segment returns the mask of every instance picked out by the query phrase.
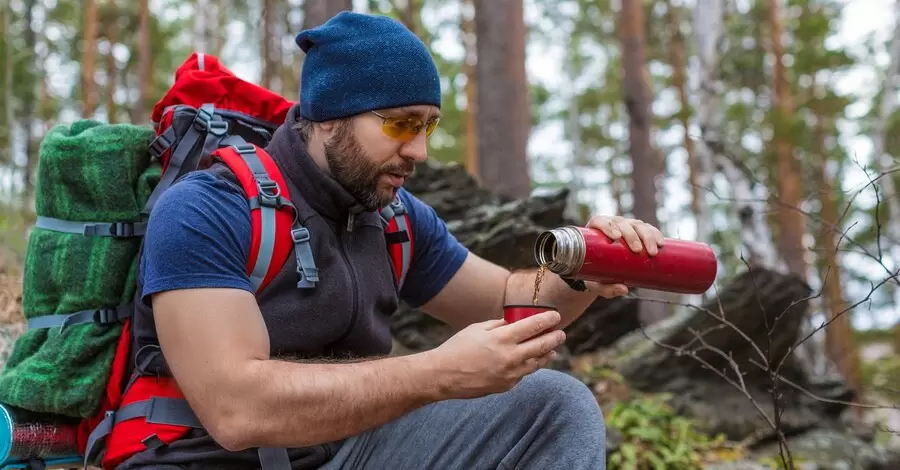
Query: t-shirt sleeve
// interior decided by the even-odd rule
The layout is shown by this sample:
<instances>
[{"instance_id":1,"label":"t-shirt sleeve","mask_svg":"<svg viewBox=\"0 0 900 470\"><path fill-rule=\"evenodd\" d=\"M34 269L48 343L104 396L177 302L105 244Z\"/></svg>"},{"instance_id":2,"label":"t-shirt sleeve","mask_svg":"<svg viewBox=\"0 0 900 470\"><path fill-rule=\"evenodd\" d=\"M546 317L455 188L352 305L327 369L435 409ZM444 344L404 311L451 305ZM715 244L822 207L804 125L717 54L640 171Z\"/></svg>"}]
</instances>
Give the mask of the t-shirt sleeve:
<instances>
[{"instance_id":1,"label":"t-shirt sleeve","mask_svg":"<svg viewBox=\"0 0 900 470\"><path fill-rule=\"evenodd\" d=\"M413 258L411 268L399 296L412 307L418 307L426 303L439 293L460 268L470 251L450 233L445 223L432 208L404 189L400 189L400 197L408 211L412 226L413 244Z\"/></svg>"},{"instance_id":2,"label":"t-shirt sleeve","mask_svg":"<svg viewBox=\"0 0 900 470\"><path fill-rule=\"evenodd\" d=\"M234 288L252 291L245 265L249 251L251 228L248 203L238 190L222 179L205 172L198 172L186 176L163 193L149 218L141 264L143 287L142 298L149 303L149 295L169 290L193 288Z\"/></svg>"}]
</instances>

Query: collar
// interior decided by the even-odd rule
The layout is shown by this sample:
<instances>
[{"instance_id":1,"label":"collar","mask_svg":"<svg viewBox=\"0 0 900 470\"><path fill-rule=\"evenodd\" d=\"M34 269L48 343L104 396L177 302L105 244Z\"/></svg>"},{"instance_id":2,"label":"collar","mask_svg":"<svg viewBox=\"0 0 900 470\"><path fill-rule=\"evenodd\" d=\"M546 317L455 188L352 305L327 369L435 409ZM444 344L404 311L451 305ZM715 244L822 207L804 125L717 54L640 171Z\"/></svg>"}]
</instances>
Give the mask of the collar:
<instances>
[{"instance_id":1,"label":"collar","mask_svg":"<svg viewBox=\"0 0 900 470\"><path fill-rule=\"evenodd\" d=\"M334 178L320 169L309 154L306 143L298 131L291 127L296 123L299 105L294 105L287 114L285 122L277 128L266 150L276 162L295 191L299 191L302 198L318 213L333 220L341 221L351 215L356 215L365 211L364 207Z\"/></svg>"}]
</instances>

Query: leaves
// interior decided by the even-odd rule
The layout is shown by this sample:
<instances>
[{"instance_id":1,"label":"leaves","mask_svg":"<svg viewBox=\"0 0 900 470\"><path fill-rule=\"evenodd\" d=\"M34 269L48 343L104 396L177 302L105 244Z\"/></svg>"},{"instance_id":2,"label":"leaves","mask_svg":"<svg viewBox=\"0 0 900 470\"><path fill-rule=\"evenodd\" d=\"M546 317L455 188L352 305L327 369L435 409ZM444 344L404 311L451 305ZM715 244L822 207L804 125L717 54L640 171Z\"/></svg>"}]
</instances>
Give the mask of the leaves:
<instances>
[{"instance_id":1,"label":"leaves","mask_svg":"<svg viewBox=\"0 0 900 470\"><path fill-rule=\"evenodd\" d=\"M701 467L703 462L731 460L737 460L742 457L742 453L732 446L729 453L722 452L725 437L712 438L696 430L694 424L689 420L676 414L667 402L672 397L667 394L647 394L633 397L627 401L615 404L606 417L608 426L617 430L622 435L622 443L609 457L609 470L693 470Z\"/></svg>"}]
</instances>

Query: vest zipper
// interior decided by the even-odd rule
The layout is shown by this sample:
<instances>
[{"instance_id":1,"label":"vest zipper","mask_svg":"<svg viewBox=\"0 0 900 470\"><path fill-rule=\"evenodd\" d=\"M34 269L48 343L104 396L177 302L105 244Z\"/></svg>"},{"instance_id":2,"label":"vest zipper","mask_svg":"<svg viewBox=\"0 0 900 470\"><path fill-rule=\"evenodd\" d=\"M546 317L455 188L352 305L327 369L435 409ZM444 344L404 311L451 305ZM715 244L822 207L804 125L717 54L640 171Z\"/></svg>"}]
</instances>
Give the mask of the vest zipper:
<instances>
[{"instance_id":1,"label":"vest zipper","mask_svg":"<svg viewBox=\"0 0 900 470\"><path fill-rule=\"evenodd\" d=\"M351 303L352 307L350 320L348 329L337 342L343 341L346 337L350 335L354 329L358 319L358 301L359 297L358 292L358 282L356 270L350 260L348 253L348 247L351 235L340 235L341 243L341 255L350 273L351 281ZM353 232L355 215L352 213L348 213L347 232Z\"/></svg>"}]
</instances>

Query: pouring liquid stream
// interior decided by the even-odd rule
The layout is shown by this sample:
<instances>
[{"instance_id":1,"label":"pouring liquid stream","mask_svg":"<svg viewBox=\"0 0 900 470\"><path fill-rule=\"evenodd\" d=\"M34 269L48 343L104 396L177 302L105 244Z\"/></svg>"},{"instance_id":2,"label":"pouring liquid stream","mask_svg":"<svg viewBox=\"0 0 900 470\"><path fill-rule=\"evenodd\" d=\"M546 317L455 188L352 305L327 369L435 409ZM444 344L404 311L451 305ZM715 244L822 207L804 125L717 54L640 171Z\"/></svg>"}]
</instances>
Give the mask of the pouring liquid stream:
<instances>
[{"instance_id":1,"label":"pouring liquid stream","mask_svg":"<svg viewBox=\"0 0 900 470\"><path fill-rule=\"evenodd\" d=\"M532 300L532 305L538 305L539 299L539 294L542 282L547 268L547 264L541 264L538 270L535 278L534 289Z\"/></svg>"}]
</instances>

